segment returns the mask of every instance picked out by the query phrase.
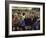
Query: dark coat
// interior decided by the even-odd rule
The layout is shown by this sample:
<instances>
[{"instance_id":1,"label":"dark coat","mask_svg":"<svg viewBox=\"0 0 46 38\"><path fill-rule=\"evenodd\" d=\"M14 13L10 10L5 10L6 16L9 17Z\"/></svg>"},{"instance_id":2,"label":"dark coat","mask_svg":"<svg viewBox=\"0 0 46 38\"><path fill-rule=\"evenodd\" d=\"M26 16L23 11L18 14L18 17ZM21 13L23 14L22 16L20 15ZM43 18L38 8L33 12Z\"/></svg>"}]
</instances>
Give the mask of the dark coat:
<instances>
[{"instance_id":1,"label":"dark coat","mask_svg":"<svg viewBox=\"0 0 46 38\"><path fill-rule=\"evenodd\" d=\"M26 26L31 24L32 22L31 18L25 18L24 21L25 19L25 24Z\"/></svg>"},{"instance_id":2,"label":"dark coat","mask_svg":"<svg viewBox=\"0 0 46 38\"><path fill-rule=\"evenodd\" d=\"M40 20L35 22L34 23L32 26L34 27L31 29L38 30L40 29Z\"/></svg>"}]
</instances>

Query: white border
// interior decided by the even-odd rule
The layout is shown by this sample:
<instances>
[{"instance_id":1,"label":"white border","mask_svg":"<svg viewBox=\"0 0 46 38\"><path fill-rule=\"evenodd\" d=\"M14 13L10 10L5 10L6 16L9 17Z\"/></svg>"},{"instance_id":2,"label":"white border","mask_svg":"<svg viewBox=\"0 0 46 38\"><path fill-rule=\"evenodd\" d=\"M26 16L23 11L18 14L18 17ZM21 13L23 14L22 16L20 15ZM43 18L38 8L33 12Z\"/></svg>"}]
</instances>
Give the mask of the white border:
<instances>
[{"instance_id":1,"label":"white border","mask_svg":"<svg viewBox=\"0 0 46 38\"><path fill-rule=\"evenodd\" d=\"M19 4L9 4L9 35L16 35L27 34L34 34L39 33L43 33L43 6L41 5L31 5ZM12 7L29 7L40 8L40 30L32 31L34 30L30 31L12 31L12 18L11 20L12 16Z\"/></svg>"}]
</instances>

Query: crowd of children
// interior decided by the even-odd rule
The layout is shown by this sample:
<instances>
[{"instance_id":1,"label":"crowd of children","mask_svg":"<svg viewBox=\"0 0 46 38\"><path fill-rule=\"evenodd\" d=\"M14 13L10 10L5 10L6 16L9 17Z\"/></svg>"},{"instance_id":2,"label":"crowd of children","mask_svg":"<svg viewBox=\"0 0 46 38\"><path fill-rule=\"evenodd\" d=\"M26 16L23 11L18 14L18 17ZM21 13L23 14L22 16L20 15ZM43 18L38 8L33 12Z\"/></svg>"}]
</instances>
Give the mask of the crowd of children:
<instances>
[{"instance_id":1,"label":"crowd of children","mask_svg":"<svg viewBox=\"0 0 46 38\"><path fill-rule=\"evenodd\" d=\"M40 17L34 13L30 13L26 15L26 13L14 13L16 14L12 15L12 30L14 31L18 31L31 30L39 30L40 28Z\"/></svg>"}]
</instances>

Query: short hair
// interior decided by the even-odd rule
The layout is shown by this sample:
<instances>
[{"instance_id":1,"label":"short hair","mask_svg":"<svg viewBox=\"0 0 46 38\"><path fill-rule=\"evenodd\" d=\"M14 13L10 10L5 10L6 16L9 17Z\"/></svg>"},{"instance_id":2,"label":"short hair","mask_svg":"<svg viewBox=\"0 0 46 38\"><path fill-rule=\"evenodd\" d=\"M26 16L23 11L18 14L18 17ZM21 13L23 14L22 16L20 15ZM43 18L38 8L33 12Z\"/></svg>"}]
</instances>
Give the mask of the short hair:
<instances>
[{"instance_id":1,"label":"short hair","mask_svg":"<svg viewBox=\"0 0 46 38\"><path fill-rule=\"evenodd\" d=\"M17 13L20 14L22 13Z\"/></svg>"},{"instance_id":2,"label":"short hair","mask_svg":"<svg viewBox=\"0 0 46 38\"><path fill-rule=\"evenodd\" d=\"M22 14L25 15L25 13Z\"/></svg>"}]
</instances>

